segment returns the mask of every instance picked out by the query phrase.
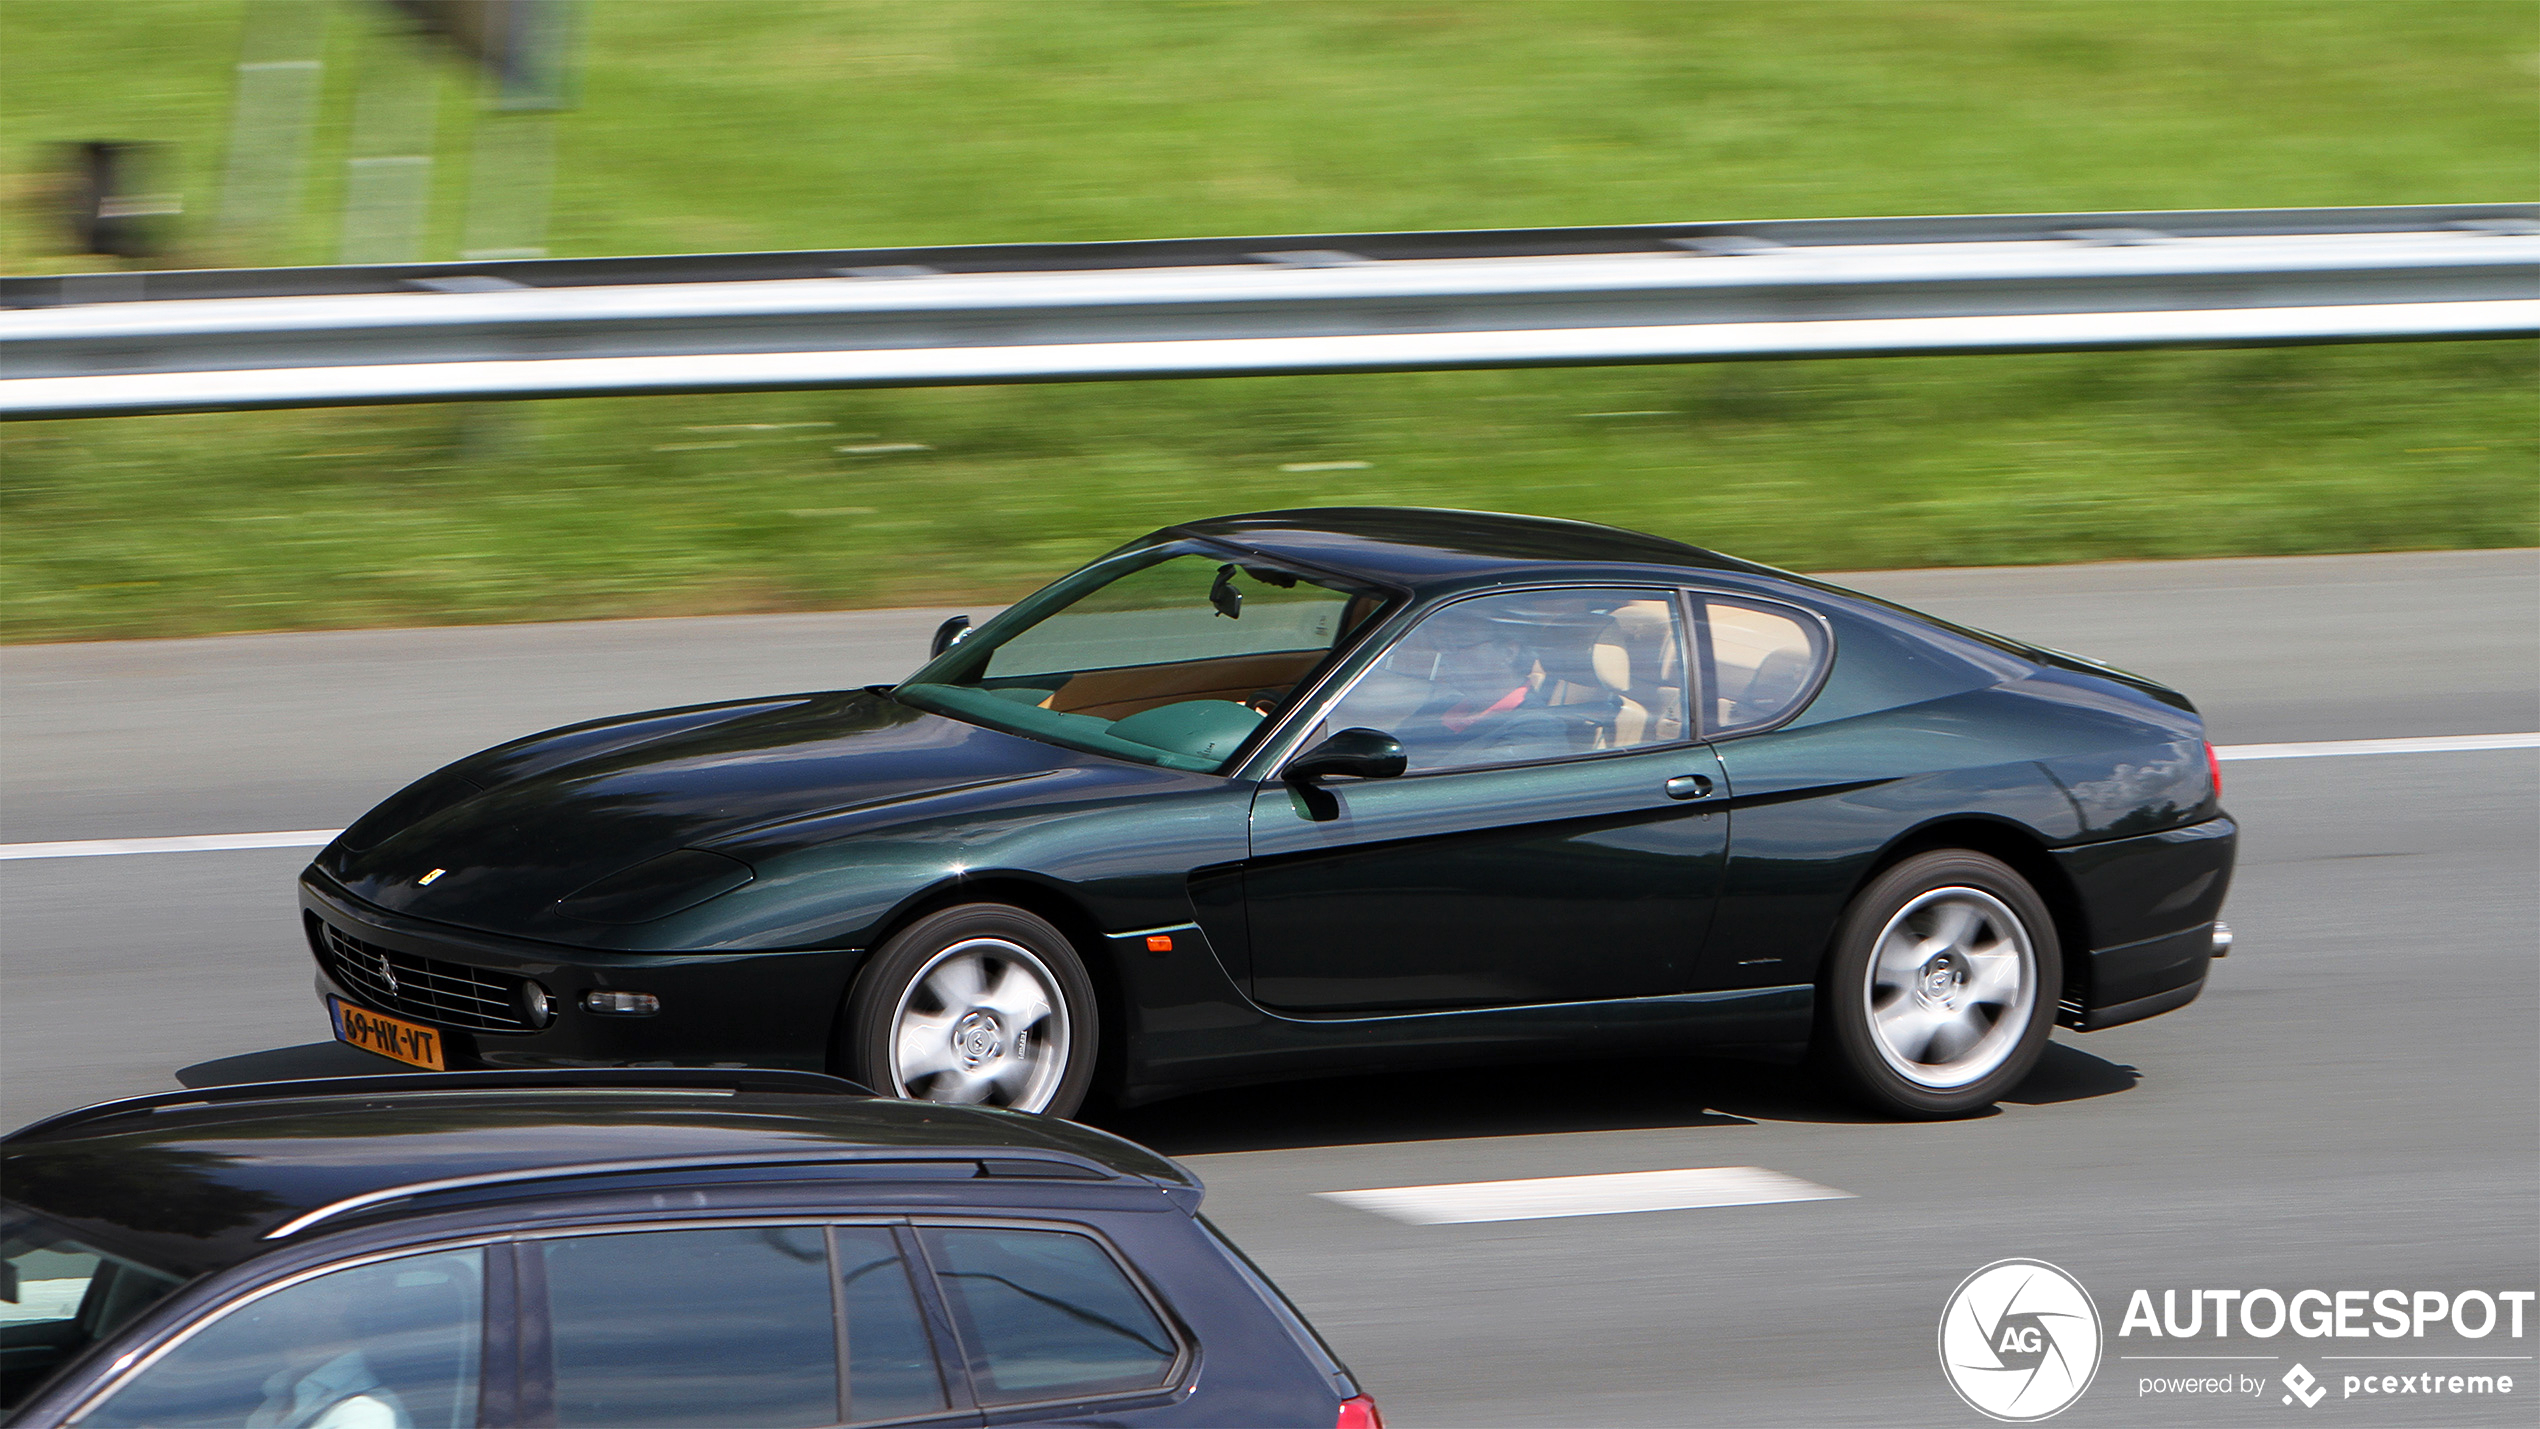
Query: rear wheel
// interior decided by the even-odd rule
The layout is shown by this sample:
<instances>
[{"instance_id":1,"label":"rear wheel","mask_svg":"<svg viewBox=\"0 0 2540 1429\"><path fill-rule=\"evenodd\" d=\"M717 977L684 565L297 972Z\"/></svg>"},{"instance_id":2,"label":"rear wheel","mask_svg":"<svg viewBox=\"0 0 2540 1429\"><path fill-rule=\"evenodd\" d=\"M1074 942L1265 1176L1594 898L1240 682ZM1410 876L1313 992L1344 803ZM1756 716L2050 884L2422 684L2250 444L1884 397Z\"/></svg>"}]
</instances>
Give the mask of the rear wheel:
<instances>
[{"instance_id":1,"label":"rear wheel","mask_svg":"<svg viewBox=\"0 0 2540 1429\"><path fill-rule=\"evenodd\" d=\"M858 981L844 1018L840 1061L854 1077L887 1096L1069 1115L1081 1105L1093 1075L1099 1032L1092 988L1081 961L1066 938L1045 920L1016 907L984 903L953 906L920 919L882 945Z\"/></svg>"},{"instance_id":2,"label":"rear wheel","mask_svg":"<svg viewBox=\"0 0 2540 1429\"><path fill-rule=\"evenodd\" d=\"M1917 1119L1962 1115L1990 1105L2024 1079L2043 1052L2060 994L2061 953L2050 914L2032 887L2006 864L1971 850L1942 850L1909 857L1873 880L1845 911L1820 988L1816 1058L1835 1079L1875 1109Z\"/></svg>"}]
</instances>

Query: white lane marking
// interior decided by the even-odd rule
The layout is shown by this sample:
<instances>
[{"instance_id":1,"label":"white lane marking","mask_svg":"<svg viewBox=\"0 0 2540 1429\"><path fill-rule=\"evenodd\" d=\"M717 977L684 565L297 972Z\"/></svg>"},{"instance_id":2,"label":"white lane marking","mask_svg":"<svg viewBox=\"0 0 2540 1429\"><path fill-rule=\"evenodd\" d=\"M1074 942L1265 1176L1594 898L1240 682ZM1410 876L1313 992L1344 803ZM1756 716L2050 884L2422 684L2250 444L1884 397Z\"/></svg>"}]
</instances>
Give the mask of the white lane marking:
<instances>
[{"instance_id":1,"label":"white lane marking","mask_svg":"<svg viewBox=\"0 0 2540 1429\"><path fill-rule=\"evenodd\" d=\"M342 830L304 830L147 838L28 843L0 845L0 860L88 857L165 853L323 847L332 841Z\"/></svg>"},{"instance_id":2,"label":"white lane marking","mask_svg":"<svg viewBox=\"0 0 2540 1429\"><path fill-rule=\"evenodd\" d=\"M0 861L138 854L320 847L332 841L342 830L291 831L143 838L0 844ZM2528 733L2217 746L2217 756L2225 761L2497 750L2540 748L2540 732Z\"/></svg>"},{"instance_id":3,"label":"white lane marking","mask_svg":"<svg viewBox=\"0 0 2540 1429\"><path fill-rule=\"evenodd\" d=\"M2225 761L2500 750L2540 747L2540 732L2525 733L2218 746L2215 753Z\"/></svg>"},{"instance_id":4,"label":"white lane marking","mask_svg":"<svg viewBox=\"0 0 2540 1429\"><path fill-rule=\"evenodd\" d=\"M1848 1198L1853 1194L1760 1167L1714 1167L1315 1193L1320 1197L1410 1224L1424 1225L1506 1221Z\"/></svg>"}]
</instances>

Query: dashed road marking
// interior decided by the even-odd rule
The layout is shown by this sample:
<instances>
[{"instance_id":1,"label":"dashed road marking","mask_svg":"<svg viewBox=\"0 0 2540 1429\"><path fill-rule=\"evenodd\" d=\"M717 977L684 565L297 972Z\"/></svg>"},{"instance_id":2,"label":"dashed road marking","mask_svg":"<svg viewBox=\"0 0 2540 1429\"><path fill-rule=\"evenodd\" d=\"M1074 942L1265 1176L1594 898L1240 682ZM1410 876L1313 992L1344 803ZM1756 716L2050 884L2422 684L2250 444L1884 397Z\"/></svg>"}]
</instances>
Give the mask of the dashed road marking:
<instances>
[{"instance_id":1,"label":"dashed road marking","mask_svg":"<svg viewBox=\"0 0 2540 1429\"><path fill-rule=\"evenodd\" d=\"M2218 746L2215 753L2223 761L2455 752L2540 748L2540 732L2524 733Z\"/></svg>"},{"instance_id":2,"label":"dashed road marking","mask_svg":"<svg viewBox=\"0 0 2540 1429\"><path fill-rule=\"evenodd\" d=\"M342 830L304 830L144 838L0 844L0 860L94 857L122 855L322 847L331 842Z\"/></svg>"},{"instance_id":3,"label":"dashed road marking","mask_svg":"<svg viewBox=\"0 0 2540 1429\"><path fill-rule=\"evenodd\" d=\"M1744 1166L1682 1169L1315 1193L1327 1199L1410 1224L1425 1225L1508 1221L1850 1198L1852 1194L1764 1168Z\"/></svg>"}]
</instances>

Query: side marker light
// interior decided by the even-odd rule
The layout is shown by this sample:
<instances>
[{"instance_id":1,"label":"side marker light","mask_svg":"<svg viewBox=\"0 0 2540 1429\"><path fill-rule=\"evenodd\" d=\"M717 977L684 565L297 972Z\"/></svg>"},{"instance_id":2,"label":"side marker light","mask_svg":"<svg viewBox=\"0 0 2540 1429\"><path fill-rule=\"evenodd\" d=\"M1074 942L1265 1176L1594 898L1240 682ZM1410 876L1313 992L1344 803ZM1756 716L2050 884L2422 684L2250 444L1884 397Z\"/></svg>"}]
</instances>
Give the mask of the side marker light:
<instances>
[{"instance_id":1,"label":"side marker light","mask_svg":"<svg viewBox=\"0 0 2540 1429\"><path fill-rule=\"evenodd\" d=\"M1145 937L1145 948L1152 953L1167 953L1173 951L1174 941L1170 935L1156 934Z\"/></svg>"}]
</instances>

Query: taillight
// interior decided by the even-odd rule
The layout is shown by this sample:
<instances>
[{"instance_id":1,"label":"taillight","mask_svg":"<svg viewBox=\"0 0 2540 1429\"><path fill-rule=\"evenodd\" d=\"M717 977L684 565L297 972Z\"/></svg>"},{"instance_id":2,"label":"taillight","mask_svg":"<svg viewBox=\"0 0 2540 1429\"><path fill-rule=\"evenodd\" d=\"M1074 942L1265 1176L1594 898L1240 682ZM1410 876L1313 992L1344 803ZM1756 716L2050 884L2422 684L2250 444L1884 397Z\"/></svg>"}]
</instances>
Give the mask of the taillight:
<instances>
[{"instance_id":1,"label":"taillight","mask_svg":"<svg viewBox=\"0 0 2540 1429\"><path fill-rule=\"evenodd\" d=\"M1382 1416L1371 1397L1362 1395L1343 1401L1340 1405L1335 1429L1384 1429Z\"/></svg>"},{"instance_id":2,"label":"taillight","mask_svg":"<svg viewBox=\"0 0 2540 1429\"><path fill-rule=\"evenodd\" d=\"M2210 785L2213 798L2218 801L2222 791L2222 778L2219 766L2219 758L2214 746L2209 741L2204 745L2208 761Z\"/></svg>"}]
</instances>

